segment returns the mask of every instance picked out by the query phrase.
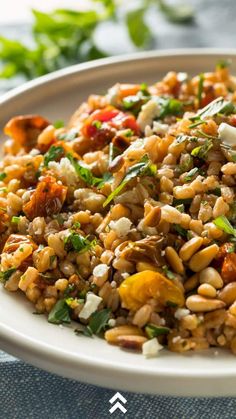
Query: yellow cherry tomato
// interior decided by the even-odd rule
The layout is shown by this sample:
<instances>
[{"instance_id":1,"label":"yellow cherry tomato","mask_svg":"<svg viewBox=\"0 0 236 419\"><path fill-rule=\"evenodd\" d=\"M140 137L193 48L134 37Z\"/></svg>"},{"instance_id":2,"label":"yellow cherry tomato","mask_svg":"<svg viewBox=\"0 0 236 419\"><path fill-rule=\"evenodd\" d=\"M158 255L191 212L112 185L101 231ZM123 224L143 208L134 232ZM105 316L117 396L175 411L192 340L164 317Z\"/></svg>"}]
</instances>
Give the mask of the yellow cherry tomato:
<instances>
[{"instance_id":1,"label":"yellow cherry tomato","mask_svg":"<svg viewBox=\"0 0 236 419\"><path fill-rule=\"evenodd\" d=\"M174 304L181 307L183 306L185 301L183 291L176 285L161 274L157 272L146 270L133 275L124 280L118 289L122 304L123 307L133 311L137 310L143 305L151 298L155 299L163 305Z\"/></svg>"}]
</instances>

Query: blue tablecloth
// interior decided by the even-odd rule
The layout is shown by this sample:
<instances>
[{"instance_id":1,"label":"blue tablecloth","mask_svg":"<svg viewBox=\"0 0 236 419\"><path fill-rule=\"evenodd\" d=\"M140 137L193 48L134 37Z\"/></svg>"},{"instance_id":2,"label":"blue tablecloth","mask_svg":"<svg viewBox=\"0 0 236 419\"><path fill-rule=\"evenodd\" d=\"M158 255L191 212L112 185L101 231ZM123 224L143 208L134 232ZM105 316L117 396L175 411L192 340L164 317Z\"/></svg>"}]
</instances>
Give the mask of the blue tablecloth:
<instances>
[{"instance_id":1,"label":"blue tablecloth","mask_svg":"<svg viewBox=\"0 0 236 419\"><path fill-rule=\"evenodd\" d=\"M236 418L236 399L230 398L201 399L197 398L185 398L134 394L121 391L122 395L128 400L125 406L127 410L125 415L118 410L111 415L108 410L112 407L108 400L115 394L115 391L84 384L73 380L65 379L26 364L0 351L0 419L101 419L110 417L116 419L124 417L128 419L220 419Z\"/></svg>"},{"instance_id":2,"label":"blue tablecloth","mask_svg":"<svg viewBox=\"0 0 236 419\"><path fill-rule=\"evenodd\" d=\"M56 376L26 364L0 351L0 419L77 419L104 418L108 417L119 418L124 416L128 418L185 419L221 419L236 418L236 398L207 399L163 397L126 393L121 390L122 395L127 399L126 407L127 413L114 414L109 413L110 406L109 399L114 395L115 391L84 384ZM194 26L185 26L171 25L159 16L156 22L150 15L150 23L152 22L157 35L155 46L159 48L198 47L235 47L235 19L236 15L235 0L191 0L197 10L197 18ZM114 32L114 36L106 36L106 45L109 38L111 52L126 52L118 33ZM9 27L1 28L0 32L11 36L19 33L20 38L27 36L27 29L23 25L18 27ZM3 87L7 87L5 83Z\"/></svg>"}]
</instances>

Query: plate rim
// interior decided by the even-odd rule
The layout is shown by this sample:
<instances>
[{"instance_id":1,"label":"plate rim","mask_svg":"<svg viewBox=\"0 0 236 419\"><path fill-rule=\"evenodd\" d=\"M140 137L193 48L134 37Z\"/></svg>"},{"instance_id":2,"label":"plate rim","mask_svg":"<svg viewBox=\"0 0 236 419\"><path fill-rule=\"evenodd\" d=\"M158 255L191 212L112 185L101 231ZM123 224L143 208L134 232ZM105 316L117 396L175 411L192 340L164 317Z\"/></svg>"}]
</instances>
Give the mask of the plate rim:
<instances>
[{"instance_id":1,"label":"plate rim","mask_svg":"<svg viewBox=\"0 0 236 419\"><path fill-rule=\"evenodd\" d=\"M94 376L103 376L102 384L109 386L107 378L110 374L117 374L123 377L123 381L131 373L133 377L150 378L168 379L195 380L200 383L204 379L209 382L217 378L222 384L225 379L234 379L236 384L236 367L226 373L223 371L192 371L165 371L164 368L159 371L149 371L135 369L135 365L130 364L129 368L115 364L108 363L105 359L99 362L86 356L79 359L74 355L43 342L38 347L36 341L28 336L21 340L22 334L8 326L2 323L0 318L0 340L2 348L13 355L19 356L27 362L29 356L31 364L44 368L41 361L48 360L52 360L52 365L57 365L59 361L69 363L71 368L75 366L79 369L89 371L90 377L88 381L83 377L83 381L99 385L97 378ZM22 85L11 90L0 97L0 106L28 91L30 91L40 86L78 73L103 67L107 67L118 64L123 64L134 61L148 60L154 58L158 59L168 57L211 56L227 56L236 57L236 49L210 48L185 48L183 49L172 49L157 51L148 51L122 55L105 58L85 63L73 65L27 82ZM178 390L176 393L172 390L169 394L181 395L186 394ZM130 384L124 383L124 389L132 391ZM55 367L50 368L47 363L46 370L50 370L55 373ZM190 395L196 395L196 391L190 391ZM70 379L71 374L62 373ZM37 355L37 361L32 360L34 355ZM214 396L213 392L209 392L210 396ZM95 374L91 371L95 367ZM75 379L81 379L80 375L78 378L74 376ZM167 394L166 391L161 394ZM224 392L224 396L228 392Z\"/></svg>"}]
</instances>

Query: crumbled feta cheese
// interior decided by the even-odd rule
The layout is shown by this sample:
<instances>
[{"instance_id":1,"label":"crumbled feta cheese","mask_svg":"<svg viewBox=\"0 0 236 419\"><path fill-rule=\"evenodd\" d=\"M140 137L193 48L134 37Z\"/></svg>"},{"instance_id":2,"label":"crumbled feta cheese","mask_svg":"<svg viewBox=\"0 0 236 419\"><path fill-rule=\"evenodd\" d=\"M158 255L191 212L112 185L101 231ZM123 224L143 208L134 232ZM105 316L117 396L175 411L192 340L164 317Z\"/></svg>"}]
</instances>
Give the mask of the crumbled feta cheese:
<instances>
[{"instance_id":1,"label":"crumbled feta cheese","mask_svg":"<svg viewBox=\"0 0 236 419\"><path fill-rule=\"evenodd\" d=\"M96 311L99 305L102 300L102 298L92 293L88 293L87 295L86 302L83 308L79 314L79 318L85 319L85 320L89 318L90 317L92 313Z\"/></svg>"},{"instance_id":2,"label":"crumbled feta cheese","mask_svg":"<svg viewBox=\"0 0 236 419\"><path fill-rule=\"evenodd\" d=\"M236 145L236 127L234 127L226 123L222 123L219 125L218 132L220 138L223 142L231 146Z\"/></svg>"},{"instance_id":3,"label":"crumbled feta cheese","mask_svg":"<svg viewBox=\"0 0 236 419\"><path fill-rule=\"evenodd\" d=\"M116 320L115 319L112 319L108 320L108 326L110 327L114 327L116 324Z\"/></svg>"},{"instance_id":4,"label":"crumbled feta cheese","mask_svg":"<svg viewBox=\"0 0 236 419\"><path fill-rule=\"evenodd\" d=\"M154 119L159 116L160 111L160 107L156 101L152 99L147 102L147 103L143 105L137 119L138 124L143 131L144 131L146 126L148 125L151 126Z\"/></svg>"},{"instance_id":5,"label":"crumbled feta cheese","mask_svg":"<svg viewBox=\"0 0 236 419\"><path fill-rule=\"evenodd\" d=\"M157 121L154 121L153 124L153 133L157 134L158 135L165 135L168 130L169 127L168 124L163 124Z\"/></svg>"},{"instance_id":6,"label":"crumbled feta cheese","mask_svg":"<svg viewBox=\"0 0 236 419\"><path fill-rule=\"evenodd\" d=\"M166 320L163 318L161 318L160 321L160 325L164 326L165 324L166 326Z\"/></svg>"},{"instance_id":7,"label":"crumbled feta cheese","mask_svg":"<svg viewBox=\"0 0 236 419\"><path fill-rule=\"evenodd\" d=\"M131 275L129 273L125 272L120 274L122 275L121 276L125 279L129 277Z\"/></svg>"},{"instance_id":8,"label":"crumbled feta cheese","mask_svg":"<svg viewBox=\"0 0 236 419\"><path fill-rule=\"evenodd\" d=\"M93 275L98 278L100 278L106 276L108 273L109 267L105 264L100 264L96 266L93 270Z\"/></svg>"},{"instance_id":9,"label":"crumbled feta cheese","mask_svg":"<svg viewBox=\"0 0 236 419\"><path fill-rule=\"evenodd\" d=\"M142 348L142 352L144 356L148 357L152 357L157 356L159 351L164 348L163 347L163 346L159 344L158 340L156 338L152 338L154 339L149 340L144 343L143 342Z\"/></svg>"},{"instance_id":10,"label":"crumbled feta cheese","mask_svg":"<svg viewBox=\"0 0 236 419\"><path fill-rule=\"evenodd\" d=\"M40 151L37 149L33 149L28 153L32 156L36 156L40 154Z\"/></svg>"},{"instance_id":11,"label":"crumbled feta cheese","mask_svg":"<svg viewBox=\"0 0 236 419\"><path fill-rule=\"evenodd\" d=\"M176 343L180 341L181 340L181 336L177 336L173 338L172 341L174 343Z\"/></svg>"},{"instance_id":12,"label":"crumbled feta cheese","mask_svg":"<svg viewBox=\"0 0 236 419\"><path fill-rule=\"evenodd\" d=\"M182 308L178 308L175 313L174 316L176 319L180 320L184 317L185 317L190 314L190 311L187 309Z\"/></svg>"},{"instance_id":13,"label":"crumbled feta cheese","mask_svg":"<svg viewBox=\"0 0 236 419\"><path fill-rule=\"evenodd\" d=\"M67 185L71 185L76 183L78 177L75 170L70 161L67 157L60 159L60 162L50 161L48 165L49 168L54 171L58 178L63 180Z\"/></svg>"},{"instance_id":14,"label":"crumbled feta cheese","mask_svg":"<svg viewBox=\"0 0 236 419\"><path fill-rule=\"evenodd\" d=\"M123 237L127 235L129 233L132 223L129 219L125 217L121 217L119 220L115 221L111 221L109 224L110 228L116 233L118 237Z\"/></svg>"}]
</instances>

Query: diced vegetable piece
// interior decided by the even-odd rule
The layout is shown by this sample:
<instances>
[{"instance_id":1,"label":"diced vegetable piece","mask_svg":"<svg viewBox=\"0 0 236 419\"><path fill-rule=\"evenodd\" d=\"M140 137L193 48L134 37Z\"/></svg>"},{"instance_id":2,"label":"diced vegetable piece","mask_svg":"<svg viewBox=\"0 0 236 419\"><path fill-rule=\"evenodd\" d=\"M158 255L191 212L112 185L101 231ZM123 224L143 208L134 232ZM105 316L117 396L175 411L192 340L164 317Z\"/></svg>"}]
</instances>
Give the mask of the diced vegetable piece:
<instances>
[{"instance_id":1,"label":"diced vegetable piece","mask_svg":"<svg viewBox=\"0 0 236 419\"><path fill-rule=\"evenodd\" d=\"M56 182L55 178L48 176L38 183L37 187L35 191L32 195L29 201L23 206L23 210L27 217L31 220L38 216L45 216L59 213L66 198L67 191L67 187L60 185Z\"/></svg>"},{"instance_id":2,"label":"diced vegetable piece","mask_svg":"<svg viewBox=\"0 0 236 419\"><path fill-rule=\"evenodd\" d=\"M183 291L172 282L158 272L146 270L133 275L129 277L123 281L119 288L119 292L123 307L135 311L139 309L143 305L147 302L148 299L153 298L159 302L164 305L168 305L168 303L172 303L180 307L184 305L184 298Z\"/></svg>"},{"instance_id":3,"label":"diced vegetable piece","mask_svg":"<svg viewBox=\"0 0 236 419\"><path fill-rule=\"evenodd\" d=\"M16 234L11 234L6 241L2 252L4 253L8 253L9 254L14 252L23 245L26 244L30 244L33 248L33 250L37 250L37 246L29 236L27 236Z\"/></svg>"},{"instance_id":4,"label":"diced vegetable piece","mask_svg":"<svg viewBox=\"0 0 236 419\"><path fill-rule=\"evenodd\" d=\"M49 121L42 117L38 115L26 115L14 117L7 123L4 129L5 134L11 137L22 146L27 150L33 148L36 143L39 134L49 125Z\"/></svg>"},{"instance_id":5,"label":"diced vegetable piece","mask_svg":"<svg viewBox=\"0 0 236 419\"><path fill-rule=\"evenodd\" d=\"M236 253L228 253L224 259L221 272L222 280L223 278L224 283L227 283L236 281Z\"/></svg>"}]
</instances>

